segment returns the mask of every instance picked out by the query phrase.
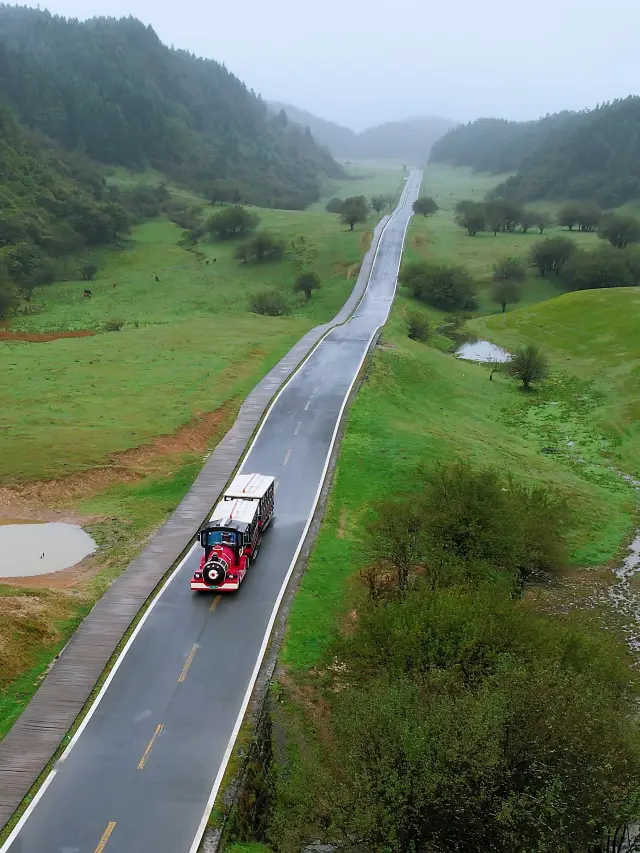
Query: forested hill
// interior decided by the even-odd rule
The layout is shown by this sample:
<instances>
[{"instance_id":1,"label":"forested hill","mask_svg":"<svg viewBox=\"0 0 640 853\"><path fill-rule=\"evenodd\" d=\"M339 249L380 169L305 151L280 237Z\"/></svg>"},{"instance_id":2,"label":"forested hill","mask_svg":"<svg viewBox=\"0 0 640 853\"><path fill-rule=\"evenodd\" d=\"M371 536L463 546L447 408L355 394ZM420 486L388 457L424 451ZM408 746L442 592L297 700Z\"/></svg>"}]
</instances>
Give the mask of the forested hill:
<instances>
[{"instance_id":1,"label":"forested hill","mask_svg":"<svg viewBox=\"0 0 640 853\"><path fill-rule=\"evenodd\" d=\"M496 119L481 119L450 131L432 148L431 161L469 166L476 170L497 173L518 172L498 188L495 192L524 201L542 198L557 199L573 198L594 200L604 207L614 207L632 199L640 199L640 97L634 96L579 112L563 112L530 122L514 122Z\"/></svg>"},{"instance_id":2,"label":"forested hill","mask_svg":"<svg viewBox=\"0 0 640 853\"><path fill-rule=\"evenodd\" d=\"M339 175L341 170L328 152L317 145L310 133L273 115L262 100L219 63L165 47L153 30L135 19L98 18L83 22L68 20L37 9L0 5L0 93L25 124L44 133L68 150L80 149L97 161L139 168L154 167L172 178L206 191L207 185L217 180L233 179L241 184L243 197L257 204L278 207L303 207L317 198L320 174Z\"/></svg>"},{"instance_id":3,"label":"forested hill","mask_svg":"<svg viewBox=\"0 0 640 853\"><path fill-rule=\"evenodd\" d=\"M640 197L640 97L635 96L603 105L587 113L580 114L581 120L553 133L522 164L517 175L498 188L502 193L523 200L532 200L540 198L565 199L593 199L603 207L614 207Z\"/></svg>"},{"instance_id":4,"label":"forested hill","mask_svg":"<svg viewBox=\"0 0 640 853\"><path fill-rule=\"evenodd\" d=\"M431 151L430 161L435 162L447 162L455 166L468 166L477 171L486 171L496 174L517 171L525 159L533 154L540 145L555 131L570 127L580 119L579 113L563 112L534 121L519 122L493 118L481 118L465 125L460 125L450 130L435 143Z\"/></svg>"}]
</instances>

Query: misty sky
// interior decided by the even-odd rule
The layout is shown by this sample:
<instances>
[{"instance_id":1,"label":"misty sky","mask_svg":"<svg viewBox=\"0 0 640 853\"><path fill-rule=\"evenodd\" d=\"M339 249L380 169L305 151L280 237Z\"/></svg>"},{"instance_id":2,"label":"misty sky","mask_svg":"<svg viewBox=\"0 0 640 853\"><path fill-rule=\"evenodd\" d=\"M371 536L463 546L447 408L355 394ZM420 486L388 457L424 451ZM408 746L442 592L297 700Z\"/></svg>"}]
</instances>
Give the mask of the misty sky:
<instances>
[{"instance_id":1,"label":"misty sky","mask_svg":"<svg viewBox=\"0 0 640 853\"><path fill-rule=\"evenodd\" d=\"M479 0L369 0L238 0L234 2L195 0L41 0L41 7L68 16L83 18L95 15L133 15L152 25L164 42L225 63L229 69L266 98L285 101L359 130L374 123L417 115L438 114L452 119L469 120L485 114L524 120L565 108L577 109L640 91L640 0Z\"/></svg>"}]
</instances>

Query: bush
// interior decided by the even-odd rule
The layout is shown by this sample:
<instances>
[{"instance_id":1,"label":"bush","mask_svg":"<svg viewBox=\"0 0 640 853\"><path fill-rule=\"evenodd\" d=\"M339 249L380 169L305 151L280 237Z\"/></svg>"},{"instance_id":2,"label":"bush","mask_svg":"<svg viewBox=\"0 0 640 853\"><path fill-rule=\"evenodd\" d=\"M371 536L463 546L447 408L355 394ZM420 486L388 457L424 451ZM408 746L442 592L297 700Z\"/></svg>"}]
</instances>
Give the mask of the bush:
<instances>
[{"instance_id":1,"label":"bush","mask_svg":"<svg viewBox=\"0 0 640 853\"><path fill-rule=\"evenodd\" d=\"M492 278L494 282L502 282L506 281L517 282L522 282L525 280L527 271L525 263L518 257L508 256L497 262L493 265L492 272Z\"/></svg>"},{"instance_id":2,"label":"bush","mask_svg":"<svg viewBox=\"0 0 640 853\"><path fill-rule=\"evenodd\" d=\"M430 324L427 318L423 315L417 312L410 312L407 317L407 336L412 340L425 342L429 339L431 332Z\"/></svg>"},{"instance_id":3,"label":"bush","mask_svg":"<svg viewBox=\"0 0 640 853\"><path fill-rule=\"evenodd\" d=\"M125 324L124 320L115 318L107 321L104 326L104 330L108 332L119 331L123 328Z\"/></svg>"},{"instance_id":4,"label":"bush","mask_svg":"<svg viewBox=\"0 0 640 853\"><path fill-rule=\"evenodd\" d=\"M535 344L530 344L519 349L505 365L504 369L507 373L521 381L525 389L528 389L533 382L544 380L547 376L549 371L547 359L539 350Z\"/></svg>"},{"instance_id":5,"label":"bush","mask_svg":"<svg viewBox=\"0 0 640 853\"><path fill-rule=\"evenodd\" d=\"M424 261L407 264L402 268L400 279L401 283L408 287L414 297L443 310L451 311L458 310L473 310L476 305L475 298L475 285L468 271L462 267L440 265Z\"/></svg>"},{"instance_id":6,"label":"bush","mask_svg":"<svg viewBox=\"0 0 640 853\"><path fill-rule=\"evenodd\" d=\"M97 265L93 263L85 263L82 267L81 272L81 276L82 280L87 281L93 281L95 275L98 271Z\"/></svg>"},{"instance_id":7,"label":"bush","mask_svg":"<svg viewBox=\"0 0 640 853\"><path fill-rule=\"evenodd\" d=\"M314 271L304 271L296 279L293 286L294 292L303 293L307 301L311 296L313 291L319 289L321 286L321 279L318 273Z\"/></svg>"},{"instance_id":8,"label":"bush","mask_svg":"<svg viewBox=\"0 0 640 853\"><path fill-rule=\"evenodd\" d=\"M282 316L287 316L290 312L290 305L285 295L280 290L265 290L253 295L250 300L250 309L253 313L277 317Z\"/></svg>"}]
</instances>

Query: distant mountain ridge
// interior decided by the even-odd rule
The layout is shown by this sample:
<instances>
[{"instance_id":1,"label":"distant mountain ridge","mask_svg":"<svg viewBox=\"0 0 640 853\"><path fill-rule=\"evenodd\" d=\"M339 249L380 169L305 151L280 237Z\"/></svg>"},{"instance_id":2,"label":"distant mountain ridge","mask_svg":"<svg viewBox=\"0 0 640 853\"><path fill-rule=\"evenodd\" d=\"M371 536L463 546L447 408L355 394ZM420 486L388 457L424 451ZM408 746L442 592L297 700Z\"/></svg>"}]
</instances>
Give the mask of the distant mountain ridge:
<instances>
[{"instance_id":1,"label":"distant mountain ridge","mask_svg":"<svg viewBox=\"0 0 640 853\"><path fill-rule=\"evenodd\" d=\"M319 117L292 105L274 101L269 101L268 106L275 114L283 110L289 120L304 127L308 127L315 140L329 149L333 156L341 160L352 159L381 159L406 161L411 165L421 165L427 161L431 148L445 133L457 124L452 120L436 116L417 117L404 120L384 123L367 129L359 133L338 124Z\"/></svg>"}]
</instances>

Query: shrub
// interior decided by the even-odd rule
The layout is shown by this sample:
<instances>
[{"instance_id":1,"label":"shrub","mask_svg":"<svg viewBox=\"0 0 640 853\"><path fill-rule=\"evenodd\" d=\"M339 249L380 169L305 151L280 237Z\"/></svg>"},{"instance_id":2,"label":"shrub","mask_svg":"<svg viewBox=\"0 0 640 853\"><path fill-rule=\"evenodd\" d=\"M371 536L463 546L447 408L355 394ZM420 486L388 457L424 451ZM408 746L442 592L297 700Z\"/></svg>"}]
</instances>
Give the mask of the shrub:
<instances>
[{"instance_id":1,"label":"shrub","mask_svg":"<svg viewBox=\"0 0 640 853\"><path fill-rule=\"evenodd\" d=\"M108 332L119 331L124 327L125 323L123 319L112 318L106 322L104 326L104 330Z\"/></svg>"},{"instance_id":2,"label":"shrub","mask_svg":"<svg viewBox=\"0 0 640 853\"><path fill-rule=\"evenodd\" d=\"M476 304L475 299L475 285L468 271L462 267L456 266L446 266L423 261L408 264L403 267L400 278L402 284L408 287L414 297L443 310L473 310Z\"/></svg>"},{"instance_id":3,"label":"shrub","mask_svg":"<svg viewBox=\"0 0 640 853\"><path fill-rule=\"evenodd\" d=\"M533 382L545 380L549 372L547 359L539 350L535 344L530 344L519 349L505 365L504 369L507 373L521 381L525 389L528 389Z\"/></svg>"},{"instance_id":4,"label":"shrub","mask_svg":"<svg viewBox=\"0 0 640 853\"><path fill-rule=\"evenodd\" d=\"M93 281L95 275L98 271L97 265L93 263L85 263L82 268L81 273L82 280L87 281Z\"/></svg>"},{"instance_id":5,"label":"shrub","mask_svg":"<svg viewBox=\"0 0 640 853\"><path fill-rule=\"evenodd\" d=\"M425 342L429 339L431 332L430 324L427 318L423 315L417 312L410 312L407 317L407 336L412 340Z\"/></svg>"},{"instance_id":6,"label":"shrub","mask_svg":"<svg viewBox=\"0 0 640 853\"><path fill-rule=\"evenodd\" d=\"M253 313L277 317L282 316L287 316L290 312L290 305L285 295L280 290L264 290L253 295L250 300L250 309Z\"/></svg>"},{"instance_id":7,"label":"shrub","mask_svg":"<svg viewBox=\"0 0 640 853\"><path fill-rule=\"evenodd\" d=\"M303 293L307 301L311 296L313 291L319 289L321 286L321 279L318 273L314 271L304 271L296 279L293 286L294 292Z\"/></svg>"}]
</instances>

